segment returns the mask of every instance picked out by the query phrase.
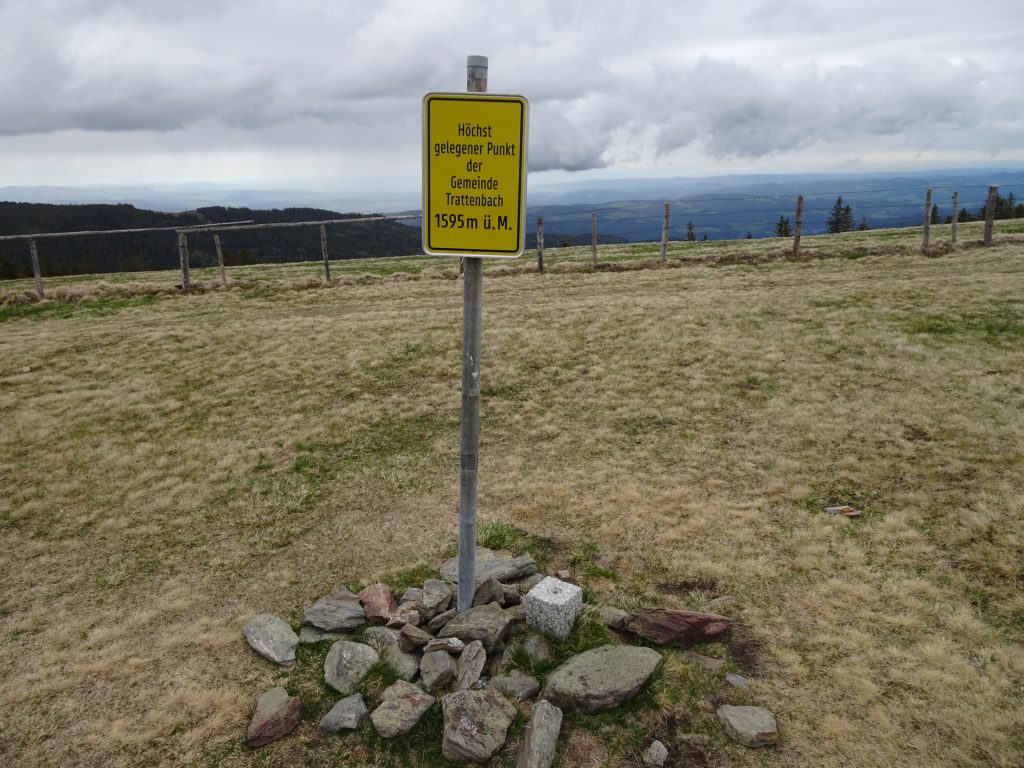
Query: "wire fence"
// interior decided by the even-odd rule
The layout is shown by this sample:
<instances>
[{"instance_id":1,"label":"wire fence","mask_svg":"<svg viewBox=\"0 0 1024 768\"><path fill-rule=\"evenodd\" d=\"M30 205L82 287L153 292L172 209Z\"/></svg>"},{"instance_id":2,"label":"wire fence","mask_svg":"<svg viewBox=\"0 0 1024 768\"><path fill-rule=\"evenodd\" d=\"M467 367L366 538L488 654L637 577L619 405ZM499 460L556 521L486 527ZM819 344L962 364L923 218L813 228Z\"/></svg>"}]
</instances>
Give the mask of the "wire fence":
<instances>
[{"instance_id":1,"label":"wire fence","mask_svg":"<svg viewBox=\"0 0 1024 768\"><path fill-rule=\"evenodd\" d=\"M688 235L710 234L710 239L721 239L723 229L729 233L728 239L743 238L748 230L753 237L773 237L780 219L787 218L792 222L796 214L796 197L790 194L760 195L721 195L692 197L671 201L672 219L668 232L668 241L686 240ZM922 187L889 187L805 193L803 235L828 234L828 219L838 198L850 206L856 219L854 228L862 225L872 229L919 225L922 221L924 200ZM577 207L565 212L550 210L559 206L537 206L528 210L528 230L541 217L549 233L582 234L589 232L594 214L598 217L600 238L611 236L631 240L661 240L663 215L660 201L645 200L618 204L608 204L581 210ZM987 204L989 186L932 186L933 193L949 191L947 200L935 199L943 222L947 216L957 217L963 209L976 219ZM866 198L895 194L904 195L908 199L883 202L860 202ZM1023 188L1024 184L1006 184L999 187L1001 191ZM955 193L960 193L955 212L950 201ZM758 203L757 207L743 207L748 203Z\"/></svg>"},{"instance_id":2,"label":"wire fence","mask_svg":"<svg viewBox=\"0 0 1024 768\"><path fill-rule=\"evenodd\" d=\"M545 246L592 245L592 260L597 263L599 243L661 243L661 261L665 260L667 243L684 241L792 237L794 255L798 255L801 237L835 231L828 220L845 207L849 217L845 229L886 229L904 227L923 227L922 250L928 250L928 224L950 220L957 222L965 210L971 219L986 218L985 243L990 243L997 199L1015 209L1016 191L1024 185L1010 183L999 187L975 185L930 187L924 197L921 187L912 186L810 191L795 198L792 194L711 194L665 202L647 199L584 207L577 204L535 206L527 209L527 247L538 251L538 268L543 271ZM331 260L328 252L326 228L366 222L401 222L413 225L422 221L422 214L356 217L318 221L266 222L237 221L186 226L94 231L52 232L0 236L0 241L28 241L37 297L44 298L43 265L36 241L56 238L166 231L176 232L181 275L180 288L187 291L191 286L189 236L201 233L213 235L221 284L228 283L219 234L236 231L296 227L319 227L324 279L331 281ZM938 221L931 207L938 206ZM879 196L891 196L889 200L879 201ZM951 232L955 243L956 224ZM999 190L1008 193L1004 201ZM950 202L941 199L948 192Z\"/></svg>"}]
</instances>

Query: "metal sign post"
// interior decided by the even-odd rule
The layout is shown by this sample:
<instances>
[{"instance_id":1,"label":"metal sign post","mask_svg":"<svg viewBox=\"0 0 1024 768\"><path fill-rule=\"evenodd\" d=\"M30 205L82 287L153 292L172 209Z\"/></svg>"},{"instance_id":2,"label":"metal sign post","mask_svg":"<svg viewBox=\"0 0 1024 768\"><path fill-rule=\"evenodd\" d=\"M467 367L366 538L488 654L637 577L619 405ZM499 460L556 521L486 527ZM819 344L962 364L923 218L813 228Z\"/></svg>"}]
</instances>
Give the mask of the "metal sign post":
<instances>
[{"instance_id":1,"label":"metal sign post","mask_svg":"<svg viewBox=\"0 0 1024 768\"><path fill-rule=\"evenodd\" d=\"M488 58L481 56L469 56L467 62L467 94L430 93L424 99L423 249L428 254L463 256L464 260L463 323L459 522L458 613L471 608L474 595L480 414L483 257L520 257L525 247L527 101L521 96L479 96L487 93Z\"/></svg>"}]
</instances>

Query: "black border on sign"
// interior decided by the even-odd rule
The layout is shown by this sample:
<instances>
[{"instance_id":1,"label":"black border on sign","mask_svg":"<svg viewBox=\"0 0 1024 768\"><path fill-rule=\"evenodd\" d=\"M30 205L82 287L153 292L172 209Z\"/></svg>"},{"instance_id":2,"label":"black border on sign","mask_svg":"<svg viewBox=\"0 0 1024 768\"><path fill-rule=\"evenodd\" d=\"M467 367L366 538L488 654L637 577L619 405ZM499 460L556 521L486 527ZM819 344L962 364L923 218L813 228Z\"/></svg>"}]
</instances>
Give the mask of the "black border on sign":
<instances>
[{"instance_id":1,"label":"black border on sign","mask_svg":"<svg viewBox=\"0 0 1024 768\"><path fill-rule=\"evenodd\" d=\"M525 231L525 222L523 214L524 198L523 190L526 173L526 98L521 96L430 93L424 97L424 140L423 241L424 251L430 255L491 254L508 258L518 258L525 250L523 239ZM520 154L518 180L518 191L516 246L515 250L479 249L470 249L450 247L435 247L430 239L434 229L430 225L432 214L430 208L430 176L431 166L429 155L431 145L430 126L430 107L434 101L467 101L490 102L505 104L515 103L520 110L520 133L519 138Z\"/></svg>"}]
</instances>

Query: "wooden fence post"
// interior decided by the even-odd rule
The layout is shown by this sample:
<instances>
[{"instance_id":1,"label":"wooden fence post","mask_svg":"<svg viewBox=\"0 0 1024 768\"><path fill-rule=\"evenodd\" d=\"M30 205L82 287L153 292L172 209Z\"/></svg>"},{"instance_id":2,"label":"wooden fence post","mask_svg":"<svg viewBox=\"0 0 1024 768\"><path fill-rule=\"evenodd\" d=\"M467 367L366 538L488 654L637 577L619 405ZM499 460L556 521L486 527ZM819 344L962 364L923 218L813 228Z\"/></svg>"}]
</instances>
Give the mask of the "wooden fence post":
<instances>
[{"instance_id":1,"label":"wooden fence post","mask_svg":"<svg viewBox=\"0 0 1024 768\"><path fill-rule=\"evenodd\" d=\"M959 197L958 192L954 192L952 198L953 213L951 219L951 244L956 246L957 240L957 231L959 211Z\"/></svg>"},{"instance_id":2,"label":"wooden fence post","mask_svg":"<svg viewBox=\"0 0 1024 768\"><path fill-rule=\"evenodd\" d=\"M923 224L922 243L922 252L927 254L929 250L930 234L930 227L932 211L932 200L933 188L928 188L926 193L925 210L925 215Z\"/></svg>"},{"instance_id":3,"label":"wooden fence post","mask_svg":"<svg viewBox=\"0 0 1024 768\"><path fill-rule=\"evenodd\" d=\"M592 214L592 265L596 267L597 265L597 221L596 212Z\"/></svg>"},{"instance_id":4,"label":"wooden fence post","mask_svg":"<svg viewBox=\"0 0 1024 768\"><path fill-rule=\"evenodd\" d=\"M213 236L216 254L220 275L222 285L226 285L227 281L222 248L221 242L219 234L215 234Z\"/></svg>"},{"instance_id":5,"label":"wooden fence post","mask_svg":"<svg viewBox=\"0 0 1024 768\"><path fill-rule=\"evenodd\" d=\"M666 201L664 204L664 210L662 234L660 249L660 263L665 264L667 261L667 247L670 224L670 203Z\"/></svg>"},{"instance_id":6,"label":"wooden fence post","mask_svg":"<svg viewBox=\"0 0 1024 768\"><path fill-rule=\"evenodd\" d=\"M986 210L986 217L984 231L984 246L992 246L994 224L996 203L998 186L989 186Z\"/></svg>"},{"instance_id":7,"label":"wooden fence post","mask_svg":"<svg viewBox=\"0 0 1024 768\"><path fill-rule=\"evenodd\" d=\"M799 258L803 219L804 199L800 194L797 199L797 204L796 208L793 250L793 259Z\"/></svg>"},{"instance_id":8,"label":"wooden fence post","mask_svg":"<svg viewBox=\"0 0 1024 768\"><path fill-rule=\"evenodd\" d=\"M36 242L34 239L29 239L29 248L35 283L37 296L39 300L44 299L44 292Z\"/></svg>"},{"instance_id":9,"label":"wooden fence post","mask_svg":"<svg viewBox=\"0 0 1024 768\"><path fill-rule=\"evenodd\" d=\"M321 224L320 227L320 238L323 261L325 277L325 281L329 283L331 279L330 271L329 258L326 230L325 225Z\"/></svg>"},{"instance_id":10,"label":"wooden fence post","mask_svg":"<svg viewBox=\"0 0 1024 768\"><path fill-rule=\"evenodd\" d=\"M190 281L189 258L187 239L187 235L183 232L178 232L178 241L180 264L182 279L182 290L187 292L190 288Z\"/></svg>"},{"instance_id":11,"label":"wooden fence post","mask_svg":"<svg viewBox=\"0 0 1024 768\"><path fill-rule=\"evenodd\" d=\"M536 234L537 246L538 272L543 273L544 271L544 224L543 217L537 217Z\"/></svg>"}]
</instances>

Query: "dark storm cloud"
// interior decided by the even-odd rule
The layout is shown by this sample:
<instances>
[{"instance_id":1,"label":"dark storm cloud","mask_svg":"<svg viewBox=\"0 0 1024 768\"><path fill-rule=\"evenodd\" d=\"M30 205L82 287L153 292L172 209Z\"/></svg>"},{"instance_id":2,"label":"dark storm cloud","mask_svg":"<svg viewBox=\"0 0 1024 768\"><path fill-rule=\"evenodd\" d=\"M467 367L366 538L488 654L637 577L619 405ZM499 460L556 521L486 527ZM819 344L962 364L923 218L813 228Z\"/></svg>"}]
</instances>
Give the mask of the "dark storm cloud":
<instances>
[{"instance_id":1,"label":"dark storm cloud","mask_svg":"<svg viewBox=\"0 0 1024 768\"><path fill-rule=\"evenodd\" d=\"M626 164L665 164L684 153L720 160L762 158L830 146L852 156L881 138L899 137L908 147L970 148L995 153L1019 150L1024 99L1020 91L1023 12L1018 2L994 2L965 15L954 2L861 2L856 11L797 0L747 1L719 7L697 2L522 2L517 4L388 0L381 2L224 2L127 3L102 0L0 1L0 104L0 151L33 137L59 152L68 133L89 132L115 152L122 133L163 151L169 134L187 133L195 151L232 151L240 142L270 153L287 150L343 152L379 153L382 165L417 155L419 99L428 90L462 90L467 52L491 56L491 91L524 93L532 100L531 168L578 170Z\"/></svg>"}]
</instances>

